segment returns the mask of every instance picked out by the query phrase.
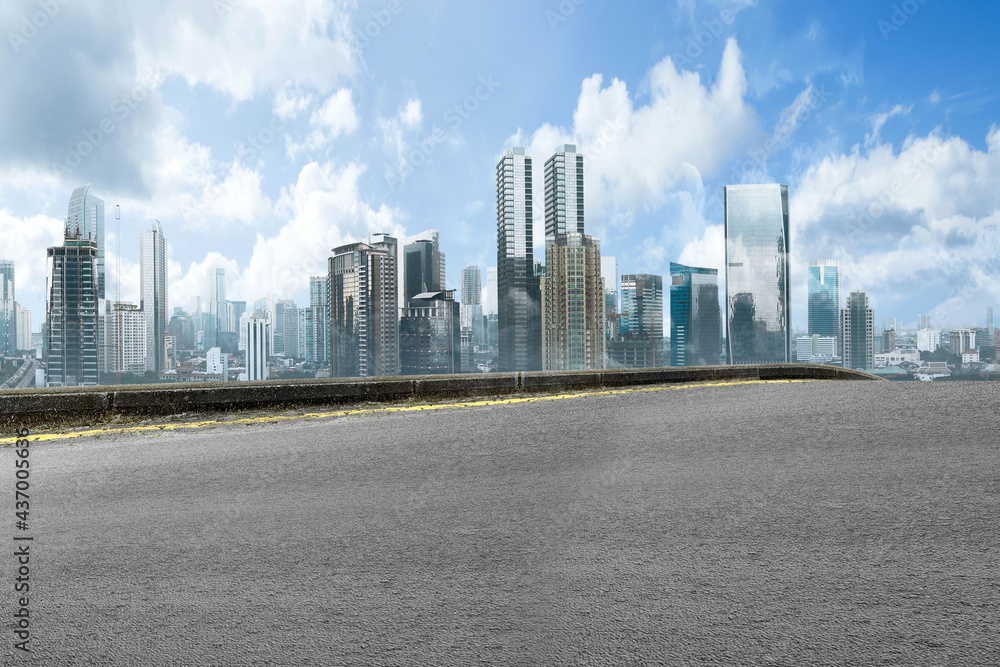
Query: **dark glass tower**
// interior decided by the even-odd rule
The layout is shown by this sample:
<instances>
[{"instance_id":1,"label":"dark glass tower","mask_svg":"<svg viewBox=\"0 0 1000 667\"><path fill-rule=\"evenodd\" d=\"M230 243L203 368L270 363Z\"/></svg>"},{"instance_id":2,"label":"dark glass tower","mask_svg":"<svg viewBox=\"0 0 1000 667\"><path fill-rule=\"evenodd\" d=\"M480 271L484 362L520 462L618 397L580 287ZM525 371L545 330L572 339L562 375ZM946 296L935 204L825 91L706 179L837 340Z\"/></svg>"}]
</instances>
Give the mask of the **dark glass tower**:
<instances>
[{"instance_id":1,"label":"dark glass tower","mask_svg":"<svg viewBox=\"0 0 1000 667\"><path fill-rule=\"evenodd\" d=\"M791 362L791 331L789 279L789 195L787 186L775 184L757 185L732 185L724 187L725 209L727 320L726 334L729 364L786 363Z\"/></svg>"},{"instance_id":2,"label":"dark glass tower","mask_svg":"<svg viewBox=\"0 0 1000 667\"><path fill-rule=\"evenodd\" d=\"M718 273L717 269L690 267L674 263L670 263L671 283L670 287L671 341L671 366L689 366L716 365L720 362L721 338L721 315L719 307Z\"/></svg>"},{"instance_id":3,"label":"dark glass tower","mask_svg":"<svg viewBox=\"0 0 1000 667\"><path fill-rule=\"evenodd\" d=\"M97 385L99 381L99 331L97 285L97 242L91 238L85 239L73 234L67 236L62 246L47 248L48 272L46 302L46 385L51 386L72 386Z\"/></svg>"},{"instance_id":4,"label":"dark glass tower","mask_svg":"<svg viewBox=\"0 0 1000 667\"><path fill-rule=\"evenodd\" d=\"M812 260L808 269L808 332L810 336L816 334L826 337L839 337L840 277L838 260Z\"/></svg>"},{"instance_id":5,"label":"dark glass tower","mask_svg":"<svg viewBox=\"0 0 1000 667\"><path fill-rule=\"evenodd\" d=\"M497 233L498 255L497 277L498 307L499 371L519 371L542 370L541 337L542 332L541 313L540 276L536 274L533 251L532 170L531 158L525 156L523 148L513 148L505 153L496 168L497 193Z\"/></svg>"}]
</instances>

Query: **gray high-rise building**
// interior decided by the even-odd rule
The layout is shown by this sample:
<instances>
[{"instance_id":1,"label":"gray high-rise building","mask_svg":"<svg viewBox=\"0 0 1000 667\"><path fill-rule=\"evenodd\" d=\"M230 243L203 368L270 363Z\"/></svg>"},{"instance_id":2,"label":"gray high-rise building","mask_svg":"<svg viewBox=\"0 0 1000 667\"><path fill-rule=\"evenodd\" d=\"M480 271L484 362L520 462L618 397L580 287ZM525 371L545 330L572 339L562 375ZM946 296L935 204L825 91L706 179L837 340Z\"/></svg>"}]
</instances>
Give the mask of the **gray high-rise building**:
<instances>
[{"instance_id":1,"label":"gray high-rise building","mask_svg":"<svg viewBox=\"0 0 1000 667\"><path fill-rule=\"evenodd\" d=\"M441 281L440 254L438 246L432 239L419 239L404 246L403 251L403 292L404 306L418 294L432 292L439 292L443 290L443 285Z\"/></svg>"},{"instance_id":2,"label":"gray high-rise building","mask_svg":"<svg viewBox=\"0 0 1000 667\"><path fill-rule=\"evenodd\" d=\"M864 291L852 291L847 299L846 308L842 309L840 318L841 354L844 367L864 370L874 368L874 311L869 306L868 298Z\"/></svg>"},{"instance_id":3,"label":"gray high-rise building","mask_svg":"<svg viewBox=\"0 0 1000 667\"><path fill-rule=\"evenodd\" d=\"M987 307L986 311L986 327L990 335L992 335L994 327L993 324L993 307Z\"/></svg>"},{"instance_id":4,"label":"gray high-rise building","mask_svg":"<svg viewBox=\"0 0 1000 667\"><path fill-rule=\"evenodd\" d=\"M354 243L334 249L334 256L329 259L329 326L331 375L335 377L368 377L397 375L399 368L398 327L399 318L396 276L397 243L395 238L380 234L380 240L372 243Z\"/></svg>"},{"instance_id":5,"label":"gray high-rise building","mask_svg":"<svg viewBox=\"0 0 1000 667\"><path fill-rule=\"evenodd\" d=\"M618 321L619 317L619 277L616 257L601 256L601 273L605 286L605 301L606 335L608 339L617 337L619 333Z\"/></svg>"},{"instance_id":6,"label":"gray high-rise building","mask_svg":"<svg viewBox=\"0 0 1000 667\"><path fill-rule=\"evenodd\" d=\"M145 318L146 326L146 370L160 372L168 369L165 357L164 337L168 335L167 270L167 244L159 221L154 221L149 230L142 233L140 237L140 308Z\"/></svg>"},{"instance_id":7,"label":"gray high-rise building","mask_svg":"<svg viewBox=\"0 0 1000 667\"><path fill-rule=\"evenodd\" d=\"M789 274L789 195L787 186L775 184L731 185L724 188L726 255L726 325L727 357L730 364L787 363L791 361L791 328Z\"/></svg>"},{"instance_id":8,"label":"gray high-rise building","mask_svg":"<svg viewBox=\"0 0 1000 667\"><path fill-rule=\"evenodd\" d=\"M400 371L402 375L446 374L462 372L460 337L460 311L454 299L454 291L418 294L410 300L401 317L399 327Z\"/></svg>"},{"instance_id":9,"label":"gray high-rise building","mask_svg":"<svg viewBox=\"0 0 1000 667\"><path fill-rule=\"evenodd\" d=\"M214 329L211 340L206 329L206 350L216 346L218 333L225 332L227 318L225 268L215 268L208 271L208 311L214 324ZM212 326L211 322L208 326Z\"/></svg>"},{"instance_id":10,"label":"gray high-rise building","mask_svg":"<svg viewBox=\"0 0 1000 667\"><path fill-rule=\"evenodd\" d=\"M692 366L715 365L720 364L721 338L721 312L719 306L718 271L710 268L691 267L671 262L670 266L671 366Z\"/></svg>"},{"instance_id":11,"label":"gray high-rise building","mask_svg":"<svg viewBox=\"0 0 1000 667\"><path fill-rule=\"evenodd\" d=\"M17 348L17 314L15 298L15 262L11 260L0 260L0 355L14 356Z\"/></svg>"},{"instance_id":12,"label":"gray high-rise building","mask_svg":"<svg viewBox=\"0 0 1000 667\"><path fill-rule=\"evenodd\" d=\"M621 276L621 316L620 327L621 337L644 340L663 338L663 277L659 275L643 274L626 274Z\"/></svg>"},{"instance_id":13,"label":"gray high-rise building","mask_svg":"<svg viewBox=\"0 0 1000 667\"><path fill-rule=\"evenodd\" d=\"M557 148L553 156L548 159L544 166L545 210L545 238L558 234L575 233L584 234L584 163L583 155L576 152L576 145L567 144Z\"/></svg>"},{"instance_id":14,"label":"gray high-rise building","mask_svg":"<svg viewBox=\"0 0 1000 667\"><path fill-rule=\"evenodd\" d=\"M97 288L98 267L97 260L97 242L92 237L82 238L75 231L66 235L63 245L47 248L46 321L45 360L47 386L74 386L95 385L99 384L100 335Z\"/></svg>"},{"instance_id":15,"label":"gray high-rise building","mask_svg":"<svg viewBox=\"0 0 1000 667\"><path fill-rule=\"evenodd\" d=\"M329 303L328 276L310 277L310 308L312 312L311 320L312 332L312 361L319 364L327 364L329 359Z\"/></svg>"},{"instance_id":16,"label":"gray high-rise building","mask_svg":"<svg viewBox=\"0 0 1000 667\"><path fill-rule=\"evenodd\" d=\"M931 318L929 314L918 314L918 330L926 330L931 328Z\"/></svg>"},{"instance_id":17,"label":"gray high-rise building","mask_svg":"<svg viewBox=\"0 0 1000 667\"><path fill-rule=\"evenodd\" d=\"M540 282L535 270L535 260L533 252L532 159L526 156L523 148L512 148L505 153L496 167L497 195L497 233L498 255L497 279L498 305L498 362L500 371L519 371L540 370L542 365L541 340L542 332Z\"/></svg>"},{"instance_id":18,"label":"gray high-rise building","mask_svg":"<svg viewBox=\"0 0 1000 667\"><path fill-rule=\"evenodd\" d=\"M105 248L104 201L93 194L88 185L76 188L70 197L64 231L66 236L84 240L89 239L96 241L97 251L97 268L96 283L98 299L105 299Z\"/></svg>"},{"instance_id":19,"label":"gray high-rise building","mask_svg":"<svg viewBox=\"0 0 1000 667\"><path fill-rule=\"evenodd\" d=\"M405 308L407 304L407 299L420 292L409 293L406 275L406 255L408 246L424 242L430 243L430 247L425 249L429 253L420 260L420 277L418 282L436 288L440 291L445 289L446 281L446 254L440 250L440 235L438 229L429 229L401 239L397 243L402 250L397 259L397 287L399 309Z\"/></svg>"}]
</instances>

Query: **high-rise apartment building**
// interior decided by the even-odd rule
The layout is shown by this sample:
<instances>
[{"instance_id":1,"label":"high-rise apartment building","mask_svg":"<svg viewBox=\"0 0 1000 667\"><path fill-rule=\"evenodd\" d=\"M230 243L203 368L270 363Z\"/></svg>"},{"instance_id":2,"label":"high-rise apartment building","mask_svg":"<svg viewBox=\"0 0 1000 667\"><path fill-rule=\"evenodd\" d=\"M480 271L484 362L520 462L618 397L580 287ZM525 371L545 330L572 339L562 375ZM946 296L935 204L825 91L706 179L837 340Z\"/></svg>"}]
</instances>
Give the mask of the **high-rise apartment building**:
<instances>
[{"instance_id":1,"label":"high-rise apartment building","mask_svg":"<svg viewBox=\"0 0 1000 667\"><path fill-rule=\"evenodd\" d=\"M310 277L310 308L312 312L311 320L312 328L312 361L319 364L327 364L329 359L329 337L328 333L329 319L329 307L328 276Z\"/></svg>"},{"instance_id":2,"label":"high-rise apartment building","mask_svg":"<svg viewBox=\"0 0 1000 667\"><path fill-rule=\"evenodd\" d=\"M463 268L461 299L461 321L462 327L469 327L472 332L472 340L474 345L484 345L486 336L483 313L481 272L478 265L469 265Z\"/></svg>"},{"instance_id":3,"label":"high-rise apartment building","mask_svg":"<svg viewBox=\"0 0 1000 667\"><path fill-rule=\"evenodd\" d=\"M917 351L921 351L935 352L941 345L941 331L937 329L919 329L917 333Z\"/></svg>"},{"instance_id":4,"label":"high-rise apartment building","mask_svg":"<svg viewBox=\"0 0 1000 667\"><path fill-rule=\"evenodd\" d=\"M168 363L165 357L164 337L168 335L167 270L167 244L159 221L154 221L149 230L142 233L140 237L140 308L145 317L146 365L145 370L161 372L167 369Z\"/></svg>"},{"instance_id":5,"label":"high-rise apartment building","mask_svg":"<svg viewBox=\"0 0 1000 667\"><path fill-rule=\"evenodd\" d=\"M101 335L102 357L101 373L128 373L142 376L146 370L153 370L147 364L150 351L147 344L148 324L149 319L140 307L133 303L111 302L107 304L107 312L101 315ZM161 348L160 353L161 359L164 353Z\"/></svg>"},{"instance_id":6,"label":"high-rise apartment building","mask_svg":"<svg viewBox=\"0 0 1000 667\"><path fill-rule=\"evenodd\" d=\"M928 314L918 314L918 331L920 330L931 329L931 316Z\"/></svg>"},{"instance_id":7,"label":"high-rise apartment building","mask_svg":"<svg viewBox=\"0 0 1000 667\"><path fill-rule=\"evenodd\" d=\"M573 233L584 234L584 163L583 155L576 152L576 145L566 144L556 149L555 154L547 160L544 167L545 209L545 238L560 234Z\"/></svg>"},{"instance_id":8,"label":"high-rise apartment building","mask_svg":"<svg viewBox=\"0 0 1000 667\"><path fill-rule=\"evenodd\" d=\"M956 355L960 355L967 350L976 349L976 333L971 329L954 329L949 332L950 353Z\"/></svg>"},{"instance_id":9,"label":"high-rise apartment building","mask_svg":"<svg viewBox=\"0 0 1000 667\"><path fill-rule=\"evenodd\" d=\"M546 240L546 273L541 279L543 370L590 370L605 368L605 285L601 276L600 243L598 239L574 232L549 236Z\"/></svg>"},{"instance_id":10,"label":"high-rise apartment building","mask_svg":"<svg viewBox=\"0 0 1000 667\"><path fill-rule=\"evenodd\" d=\"M226 305L226 292L225 269L221 268L216 268L208 270L208 292L207 301L209 318L205 325L205 349L207 350L218 345L218 334L226 331L226 322L227 316Z\"/></svg>"},{"instance_id":11,"label":"high-rise apartment building","mask_svg":"<svg viewBox=\"0 0 1000 667\"><path fill-rule=\"evenodd\" d=\"M246 366L245 377L241 378L249 381L262 380L267 380L269 375L268 368L269 347L271 339L269 330L270 326L267 313L260 309L255 309L244 321L245 330L241 337L245 340L246 356Z\"/></svg>"},{"instance_id":12,"label":"high-rise apartment building","mask_svg":"<svg viewBox=\"0 0 1000 667\"><path fill-rule=\"evenodd\" d=\"M402 375L446 374L461 372L460 319L459 305L454 299L454 291L420 293L410 300L401 317L399 327L400 371Z\"/></svg>"},{"instance_id":13,"label":"high-rise apartment building","mask_svg":"<svg viewBox=\"0 0 1000 667\"><path fill-rule=\"evenodd\" d=\"M89 185L76 188L70 198L64 232L67 238L71 237L82 240L94 240L97 247L97 265L96 286L98 299L105 299L105 244L104 201L93 194Z\"/></svg>"},{"instance_id":14,"label":"high-rise apartment building","mask_svg":"<svg viewBox=\"0 0 1000 667\"><path fill-rule=\"evenodd\" d=\"M719 305L718 269L691 267L671 262L670 267L670 300L671 366L693 366L716 365L720 363L721 341L721 315Z\"/></svg>"},{"instance_id":15,"label":"high-rise apartment building","mask_svg":"<svg viewBox=\"0 0 1000 667\"><path fill-rule=\"evenodd\" d=\"M864 291L852 291L848 297L845 308L841 310L841 325L840 329L841 347L841 354L844 367L864 370L874 368L874 311L869 306L868 298Z\"/></svg>"},{"instance_id":16,"label":"high-rise apartment building","mask_svg":"<svg viewBox=\"0 0 1000 667\"><path fill-rule=\"evenodd\" d=\"M817 334L822 337L837 337L839 333L839 313L841 300L840 291L840 269L838 260L811 260L808 269L808 332L810 336Z\"/></svg>"},{"instance_id":17,"label":"high-rise apartment building","mask_svg":"<svg viewBox=\"0 0 1000 667\"><path fill-rule=\"evenodd\" d=\"M895 329L883 330L882 337L882 343L881 347L884 352L890 352L896 350L896 333Z\"/></svg>"},{"instance_id":18,"label":"high-rise apartment building","mask_svg":"<svg viewBox=\"0 0 1000 667\"><path fill-rule=\"evenodd\" d=\"M20 304L15 303L16 337L16 348L19 350L31 350L32 318L30 310L21 306ZM0 286L0 294L2 294L2 286ZM0 269L1 274L3 269Z\"/></svg>"},{"instance_id":19,"label":"high-rise apartment building","mask_svg":"<svg viewBox=\"0 0 1000 667\"><path fill-rule=\"evenodd\" d=\"M994 327L993 324L993 307L987 307L986 312L986 328L990 335L992 335Z\"/></svg>"},{"instance_id":20,"label":"high-rise apartment building","mask_svg":"<svg viewBox=\"0 0 1000 667\"><path fill-rule=\"evenodd\" d=\"M283 345L281 353L287 358L292 359L301 357L300 338L299 323L300 325L300 310L292 300L285 300L283 303L284 306L282 310L283 325L282 329L283 333L282 341Z\"/></svg>"},{"instance_id":21,"label":"high-rise apartment building","mask_svg":"<svg viewBox=\"0 0 1000 667\"><path fill-rule=\"evenodd\" d=\"M15 262L11 260L0 260L0 355L14 356L17 348L17 314L15 296Z\"/></svg>"},{"instance_id":22,"label":"high-rise apartment building","mask_svg":"<svg viewBox=\"0 0 1000 667\"><path fill-rule=\"evenodd\" d=\"M726 254L726 325L727 357L730 364L786 363L791 361L791 328L789 274L789 195L787 186L775 184L729 185L724 188Z\"/></svg>"},{"instance_id":23,"label":"high-rise apartment building","mask_svg":"<svg viewBox=\"0 0 1000 667\"><path fill-rule=\"evenodd\" d=\"M396 239L381 234L381 239L371 244L355 243L335 248L333 257L329 259L329 323L331 375L335 377L368 377L397 375L399 368L396 250Z\"/></svg>"},{"instance_id":24,"label":"high-rise apartment building","mask_svg":"<svg viewBox=\"0 0 1000 667\"><path fill-rule=\"evenodd\" d=\"M536 273L533 250L532 159L526 156L523 148L516 147L507 151L496 166L497 198L497 233L498 255L497 277L498 317L498 363L500 371L520 371L541 370L541 302L539 277Z\"/></svg>"},{"instance_id":25,"label":"high-rise apartment building","mask_svg":"<svg viewBox=\"0 0 1000 667\"><path fill-rule=\"evenodd\" d=\"M63 245L47 248L46 325L45 358L46 366L46 385L51 386L74 386L95 385L99 384L99 337L97 240L90 238L82 238L74 231L65 238Z\"/></svg>"},{"instance_id":26,"label":"high-rise apartment building","mask_svg":"<svg viewBox=\"0 0 1000 667\"><path fill-rule=\"evenodd\" d=\"M484 315L498 315L498 290L497 267L487 267L486 272L486 286L483 293Z\"/></svg>"}]
</instances>

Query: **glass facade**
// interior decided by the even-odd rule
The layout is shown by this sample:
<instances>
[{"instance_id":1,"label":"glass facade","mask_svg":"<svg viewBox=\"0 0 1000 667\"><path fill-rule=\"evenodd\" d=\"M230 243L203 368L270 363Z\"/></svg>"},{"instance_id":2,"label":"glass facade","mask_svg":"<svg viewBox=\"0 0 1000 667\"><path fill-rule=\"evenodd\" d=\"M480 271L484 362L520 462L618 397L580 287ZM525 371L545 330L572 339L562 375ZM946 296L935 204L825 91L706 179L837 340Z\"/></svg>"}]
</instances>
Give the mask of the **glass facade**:
<instances>
[{"instance_id":1,"label":"glass facade","mask_svg":"<svg viewBox=\"0 0 1000 667\"><path fill-rule=\"evenodd\" d=\"M847 307L841 311L841 323L842 355L844 367L866 370L874 368L874 310L868 307L868 299L864 291L855 291L850 293L847 302Z\"/></svg>"},{"instance_id":2,"label":"glass facade","mask_svg":"<svg viewBox=\"0 0 1000 667\"><path fill-rule=\"evenodd\" d=\"M80 239L75 237L66 237L63 246L47 248L46 332L45 354L47 386L72 386L95 385L99 384L99 328L97 288L97 243L91 239Z\"/></svg>"},{"instance_id":3,"label":"glass facade","mask_svg":"<svg viewBox=\"0 0 1000 667\"><path fill-rule=\"evenodd\" d=\"M406 375L445 374L461 372L462 363L460 339L461 328L459 304L454 301L453 292L437 292L419 295L425 298L411 300L400 320L400 373Z\"/></svg>"},{"instance_id":4,"label":"glass facade","mask_svg":"<svg viewBox=\"0 0 1000 667\"><path fill-rule=\"evenodd\" d=\"M155 221L149 230L142 233L140 237L140 306L146 321L146 370L163 371L168 369L168 361L165 357L164 338L168 334L167 273L167 263L166 242L159 221Z\"/></svg>"},{"instance_id":5,"label":"glass facade","mask_svg":"<svg viewBox=\"0 0 1000 667\"><path fill-rule=\"evenodd\" d=\"M789 279L789 198L787 186L775 184L726 186L724 191L725 209L727 318L726 322L727 356L730 364L785 363L791 362L791 331Z\"/></svg>"},{"instance_id":6,"label":"glass facade","mask_svg":"<svg viewBox=\"0 0 1000 667\"><path fill-rule=\"evenodd\" d=\"M663 338L663 277L658 275L642 274L622 274L620 331L622 337L643 340Z\"/></svg>"},{"instance_id":7,"label":"glass facade","mask_svg":"<svg viewBox=\"0 0 1000 667\"><path fill-rule=\"evenodd\" d=\"M17 318L15 302L15 285L14 276L15 262L10 260L0 260L0 355L14 356L17 348Z\"/></svg>"},{"instance_id":8,"label":"glass facade","mask_svg":"<svg viewBox=\"0 0 1000 667\"><path fill-rule=\"evenodd\" d=\"M715 365L720 364L721 340L721 312L719 306L718 271L714 269L693 267L670 263L671 366L692 366Z\"/></svg>"},{"instance_id":9,"label":"glass facade","mask_svg":"<svg viewBox=\"0 0 1000 667\"><path fill-rule=\"evenodd\" d=\"M328 277L310 277L310 292L311 326L312 330L311 339L312 346L311 361L321 364L326 364L329 360L329 338L328 334L329 304Z\"/></svg>"},{"instance_id":10,"label":"glass facade","mask_svg":"<svg viewBox=\"0 0 1000 667\"><path fill-rule=\"evenodd\" d=\"M535 269L532 227L532 162L530 157L525 156L523 148L513 148L505 153L496 168L497 195L497 233L498 255L497 278L498 339L498 363L500 371L521 371L542 370L540 281Z\"/></svg>"},{"instance_id":11,"label":"glass facade","mask_svg":"<svg viewBox=\"0 0 1000 667\"><path fill-rule=\"evenodd\" d=\"M95 241L97 245L97 299L105 299L105 241L104 218L104 201L91 193L89 185L79 187L72 193L68 207L68 212L65 225L65 235L81 239L90 239Z\"/></svg>"},{"instance_id":12,"label":"glass facade","mask_svg":"<svg viewBox=\"0 0 1000 667\"><path fill-rule=\"evenodd\" d=\"M835 260L812 260L808 269L808 332L810 336L814 334L825 337L839 337L840 279L839 262Z\"/></svg>"}]
</instances>

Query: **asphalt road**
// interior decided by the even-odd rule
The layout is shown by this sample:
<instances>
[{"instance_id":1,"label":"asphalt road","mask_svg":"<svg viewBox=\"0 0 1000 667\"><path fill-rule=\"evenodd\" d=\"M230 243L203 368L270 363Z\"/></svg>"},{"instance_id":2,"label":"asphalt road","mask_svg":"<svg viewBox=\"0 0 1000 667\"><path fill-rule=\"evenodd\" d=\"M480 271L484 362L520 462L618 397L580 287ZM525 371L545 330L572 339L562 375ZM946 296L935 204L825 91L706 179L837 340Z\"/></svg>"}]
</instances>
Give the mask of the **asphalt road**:
<instances>
[{"instance_id":1,"label":"asphalt road","mask_svg":"<svg viewBox=\"0 0 1000 667\"><path fill-rule=\"evenodd\" d=\"M98 665L835 664L1000 665L1000 449L997 436L998 384L816 382L684 388L514 404L83 439L36 444L31 449L31 656L13 650L14 450L0 449L0 483L9 515L0 565L5 615L2 664Z\"/></svg>"}]
</instances>

